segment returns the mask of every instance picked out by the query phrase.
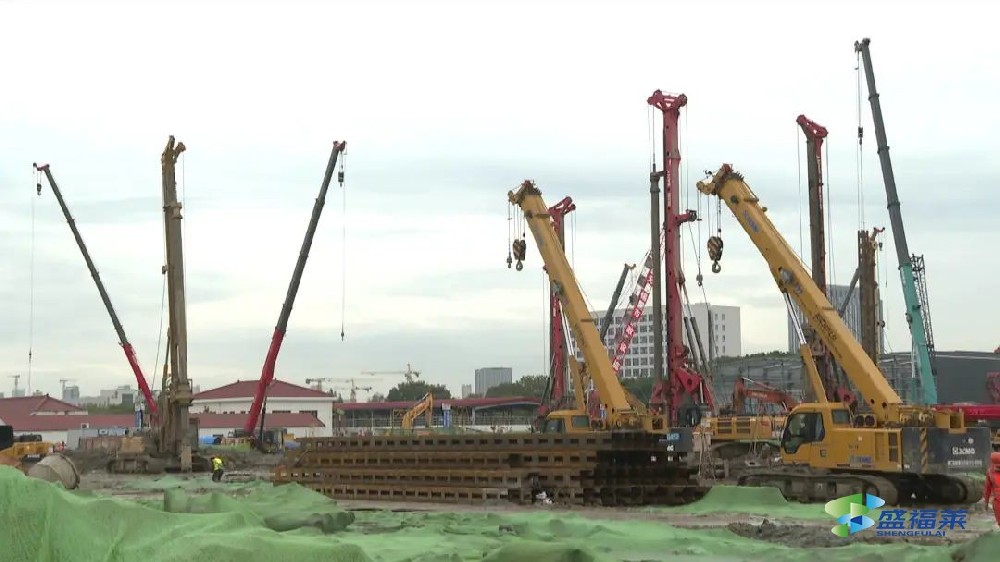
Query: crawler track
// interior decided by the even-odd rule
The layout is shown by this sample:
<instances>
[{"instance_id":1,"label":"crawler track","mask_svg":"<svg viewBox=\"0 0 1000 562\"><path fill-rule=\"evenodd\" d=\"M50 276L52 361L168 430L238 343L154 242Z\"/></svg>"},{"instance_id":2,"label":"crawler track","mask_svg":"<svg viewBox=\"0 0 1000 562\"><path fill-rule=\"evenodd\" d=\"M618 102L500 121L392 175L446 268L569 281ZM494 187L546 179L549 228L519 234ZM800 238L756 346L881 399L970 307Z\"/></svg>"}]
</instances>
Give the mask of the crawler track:
<instances>
[{"instance_id":1,"label":"crawler track","mask_svg":"<svg viewBox=\"0 0 1000 562\"><path fill-rule=\"evenodd\" d=\"M912 503L953 505L975 503L981 496L974 481L957 475L932 475L857 473L841 472L819 473L787 467L764 470L742 475L738 481L739 485L757 487L764 486L778 488L788 501L815 502L824 502L848 495L864 492L879 496L889 505L907 505Z\"/></svg>"},{"instance_id":2,"label":"crawler track","mask_svg":"<svg viewBox=\"0 0 1000 562\"><path fill-rule=\"evenodd\" d=\"M655 435L639 433L593 433L582 435L522 434L313 438L300 439L301 451L274 471L274 484L295 482L337 499L393 500L474 503L489 501L530 503L541 490L555 503L612 506L661 504L678 505L697 500L708 490L696 483L696 467L691 466L685 454L668 453Z\"/></svg>"}]
</instances>

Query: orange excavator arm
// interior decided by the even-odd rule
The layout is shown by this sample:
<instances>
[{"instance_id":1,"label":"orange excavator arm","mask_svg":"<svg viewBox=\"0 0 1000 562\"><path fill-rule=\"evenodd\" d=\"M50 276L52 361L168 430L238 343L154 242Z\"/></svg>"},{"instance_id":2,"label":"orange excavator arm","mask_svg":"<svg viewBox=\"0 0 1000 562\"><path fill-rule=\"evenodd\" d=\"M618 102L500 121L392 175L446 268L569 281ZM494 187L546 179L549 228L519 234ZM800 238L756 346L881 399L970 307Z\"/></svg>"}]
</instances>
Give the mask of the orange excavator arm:
<instances>
[{"instance_id":1,"label":"orange excavator arm","mask_svg":"<svg viewBox=\"0 0 1000 562\"><path fill-rule=\"evenodd\" d=\"M427 393L421 400L405 413L401 424L403 429L408 430L412 429L414 420L422 414L426 414L426 426L429 430L432 426L433 398L432 393Z\"/></svg>"}]
</instances>

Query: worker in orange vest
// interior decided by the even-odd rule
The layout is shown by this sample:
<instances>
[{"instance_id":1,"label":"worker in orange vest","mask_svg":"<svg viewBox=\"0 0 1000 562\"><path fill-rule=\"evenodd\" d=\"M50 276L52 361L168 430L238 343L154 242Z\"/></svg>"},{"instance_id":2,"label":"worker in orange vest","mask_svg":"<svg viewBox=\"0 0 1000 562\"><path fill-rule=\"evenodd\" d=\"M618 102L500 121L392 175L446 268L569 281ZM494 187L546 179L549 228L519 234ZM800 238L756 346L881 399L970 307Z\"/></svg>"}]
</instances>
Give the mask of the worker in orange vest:
<instances>
[{"instance_id":1,"label":"worker in orange vest","mask_svg":"<svg viewBox=\"0 0 1000 562\"><path fill-rule=\"evenodd\" d=\"M984 502L989 506L992 499L992 506L997 525L1000 526L1000 452L993 452L991 455L991 466L988 471L984 493Z\"/></svg>"}]
</instances>

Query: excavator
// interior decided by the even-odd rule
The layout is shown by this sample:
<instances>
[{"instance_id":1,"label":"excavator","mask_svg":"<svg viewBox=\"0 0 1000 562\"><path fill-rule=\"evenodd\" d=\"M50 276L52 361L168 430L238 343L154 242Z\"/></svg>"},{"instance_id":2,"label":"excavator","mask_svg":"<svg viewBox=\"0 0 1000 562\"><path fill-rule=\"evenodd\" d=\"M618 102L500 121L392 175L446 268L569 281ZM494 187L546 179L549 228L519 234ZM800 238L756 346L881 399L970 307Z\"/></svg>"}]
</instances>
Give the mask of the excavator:
<instances>
[{"instance_id":1,"label":"excavator","mask_svg":"<svg viewBox=\"0 0 1000 562\"><path fill-rule=\"evenodd\" d=\"M797 404L791 411L780 441L781 465L744 473L738 480L739 485L777 487L787 499L824 502L855 493L874 494L890 506L915 501L926 503L959 504L976 502L981 495L980 485L966 475L985 472L991 452L989 428L967 427L963 413L905 404L840 317L836 309L817 286L795 252L774 226L756 195L729 163L722 165L717 172L696 184L701 193L721 199L730 209L765 260L789 308L793 299L860 395L855 410L842 403L826 400L811 354L801 335L803 357L815 396L822 397L818 402ZM721 253L708 248L716 274Z\"/></svg>"},{"instance_id":2,"label":"excavator","mask_svg":"<svg viewBox=\"0 0 1000 562\"><path fill-rule=\"evenodd\" d=\"M574 273L564 252L550 217L550 211L534 182L525 179L516 191L508 191L508 200L523 212L524 219L533 236L551 282L552 289L558 296L571 333L583 356L583 363L578 362L572 355L567 356L573 387L574 407L548 412L542 432L551 433L584 433L596 431L642 431L664 435L660 441L667 451L679 453L690 452L693 447L693 433L691 427L670 427L667 412L652 413L623 387L614 370L611 359L605 349L596 322L592 317ZM512 244L512 253L521 271L526 255L526 242L522 239L515 239ZM586 395L591 384L596 392ZM592 416L590 410L597 410L598 416Z\"/></svg>"},{"instance_id":3,"label":"excavator","mask_svg":"<svg viewBox=\"0 0 1000 562\"><path fill-rule=\"evenodd\" d=\"M413 423L421 414L425 414L425 425L428 430L432 428L432 421L434 401L432 393L428 392L421 400L408 410L404 414L401 424L402 429L409 431L413 429Z\"/></svg>"},{"instance_id":4,"label":"excavator","mask_svg":"<svg viewBox=\"0 0 1000 562\"><path fill-rule=\"evenodd\" d=\"M13 427L8 425L0 425L0 466L9 466L31 477L62 484L65 489L76 489L80 482L80 475L75 465L69 458L54 450L53 444L42 440L41 435L35 434L15 436Z\"/></svg>"},{"instance_id":5,"label":"excavator","mask_svg":"<svg viewBox=\"0 0 1000 562\"><path fill-rule=\"evenodd\" d=\"M799 403L787 393L760 382L742 376L734 384L731 404L720 408L719 415L711 418L712 451L719 459L728 460L749 454L752 450L765 444L775 445L785 424L787 413ZM782 413L778 414L760 407L757 411L747 411L747 399L753 399L762 406L765 404L779 407Z\"/></svg>"}]
</instances>

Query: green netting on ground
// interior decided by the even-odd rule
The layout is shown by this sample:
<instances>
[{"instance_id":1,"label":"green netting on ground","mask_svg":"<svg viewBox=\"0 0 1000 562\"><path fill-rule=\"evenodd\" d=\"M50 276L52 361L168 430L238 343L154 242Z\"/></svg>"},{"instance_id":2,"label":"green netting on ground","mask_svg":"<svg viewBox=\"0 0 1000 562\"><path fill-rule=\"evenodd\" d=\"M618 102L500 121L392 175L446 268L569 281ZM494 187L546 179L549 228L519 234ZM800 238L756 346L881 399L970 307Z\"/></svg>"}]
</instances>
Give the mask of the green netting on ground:
<instances>
[{"instance_id":1,"label":"green netting on ground","mask_svg":"<svg viewBox=\"0 0 1000 562\"><path fill-rule=\"evenodd\" d=\"M777 488L765 487L748 487L717 485L711 488L701 500L685 506L647 508L647 511L654 512L698 514L725 513L740 513L794 519L829 519L821 504L807 504L795 502L788 502Z\"/></svg>"},{"instance_id":2,"label":"green netting on ground","mask_svg":"<svg viewBox=\"0 0 1000 562\"><path fill-rule=\"evenodd\" d=\"M697 530L676 528L653 520L601 520L545 511L499 515L478 513L396 513L380 511L346 513L325 497L295 485L258 487L237 498L214 491L197 496L177 485L167 490L159 508L131 501L74 494L47 482L28 478L17 471L0 466L0 561L5 562L186 562L209 559L214 562L337 561L444 561L487 560L491 562L619 561L660 560L733 562L766 559L770 562L829 562L854 560L927 562L952 559L955 547L924 547L901 544L855 544L841 548L798 549L741 537L725 529ZM992 533L963 547L964 562L993 562L1000 551L1000 533ZM274 528L294 528L281 533Z\"/></svg>"}]
</instances>

